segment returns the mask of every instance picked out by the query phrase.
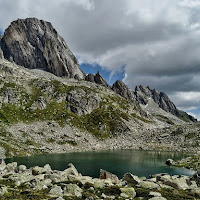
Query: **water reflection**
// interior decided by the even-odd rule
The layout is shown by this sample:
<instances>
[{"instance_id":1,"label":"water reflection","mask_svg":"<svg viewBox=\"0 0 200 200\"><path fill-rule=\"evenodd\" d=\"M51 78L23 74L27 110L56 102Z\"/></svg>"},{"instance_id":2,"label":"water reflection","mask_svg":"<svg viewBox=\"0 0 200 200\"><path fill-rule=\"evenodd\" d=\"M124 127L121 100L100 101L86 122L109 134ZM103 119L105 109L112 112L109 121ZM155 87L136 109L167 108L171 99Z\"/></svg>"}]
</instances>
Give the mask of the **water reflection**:
<instances>
[{"instance_id":1,"label":"water reflection","mask_svg":"<svg viewBox=\"0 0 200 200\"><path fill-rule=\"evenodd\" d=\"M136 150L117 150L113 151L88 152L77 153L59 154L41 155L37 155L29 157L21 157L17 158L7 159L6 162L11 162L15 161L21 164L25 164L28 168L36 165L43 166L47 163L51 164L52 169L64 170L70 162L74 164L80 173L94 177L98 177L100 168L104 169L116 174L121 178L126 172L130 172L139 176L147 176L158 173L168 173L172 175L177 174L191 175L195 172L187 169L172 167L165 166L165 162L169 157L175 160L180 159L184 156L179 153L173 152L142 151Z\"/></svg>"}]
</instances>

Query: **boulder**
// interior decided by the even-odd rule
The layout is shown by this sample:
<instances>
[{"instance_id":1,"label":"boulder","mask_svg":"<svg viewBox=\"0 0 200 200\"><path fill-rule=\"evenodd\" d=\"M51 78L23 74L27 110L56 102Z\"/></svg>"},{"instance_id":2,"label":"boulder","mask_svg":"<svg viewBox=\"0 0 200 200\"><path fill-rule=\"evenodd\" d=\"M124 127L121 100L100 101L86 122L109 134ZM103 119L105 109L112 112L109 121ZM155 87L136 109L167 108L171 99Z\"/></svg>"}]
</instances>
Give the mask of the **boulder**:
<instances>
[{"instance_id":1,"label":"boulder","mask_svg":"<svg viewBox=\"0 0 200 200\"><path fill-rule=\"evenodd\" d=\"M2 159L0 159L0 171L2 171L6 169L6 164L4 160Z\"/></svg>"},{"instance_id":2,"label":"boulder","mask_svg":"<svg viewBox=\"0 0 200 200\"><path fill-rule=\"evenodd\" d=\"M168 200L166 198L162 197L153 197L148 200Z\"/></svg>"},{"instance_id":3,"label":"boulder","mask_svg":"<svg viewBox=\"0 0 200 200\"><path fill-rule=\"evenodd\" d=\"M136 193L133 187L123 187L125 188L120 188L120 191L124 194L126 194L121 196L125 196L125 195L129 197L127 198L134 198L136 195Z\"/></svg>"},{"instance_id":4,"label":"boulder","mask_svg":"<svg viewBox=\"0 0 200 200\"><path fill-rule=\"evenodd\" d=\"M6 170L9 172L14 172L17 168L17 162L11 162L13 163L8 163L6 167Z\"/></svg>"},{"instance_id":5,"label":"boulder","mask_svg":"<svg viewBox=\"0 0 200 200\"><path fill-rule=\"evenodd\" d=\"M161 197L162 196L161 193L157 192L155 192L151 191L149 194L150 196L155 197Z\"/></svg>"},{"instance_id":6,"label":"boulder","mask_svg":"<svg viewBox=\"0 0 200 200\"><path fill-rule=\"evenodd\" d=\"M171 159L167 159L165 163L166 165L170 166L175 162Z\"/></svg>"},{"instance_id":7,"label":"boulder","mask_svg":"<svg viewBox=\"0 0 200 200\"><path fill-rule=\"evenodd\" d=\"M49 192L50 196L52 197L56 197L63 196L63 192L61 187L56 185L55 184Z\"/></svg>"},{"instance_id":8,"label":"boulder","mask_svg":"<svg viewBox=\"0 0 200 200\"><path fill-rule=\"evenodd\" d=\"M130 184L136 185L140 183L141 181L139 177L134 175L130 173L126 173L123 177L123 180L127 182L128 183L132 183Z\"/></svg>"},{"instance_id":9,"label":"boulder","mask_svg":"<svg viewBox=\"0 0 200 200\"><path fill-rule=\"evenodd\" d=\"M104 180L99 179L95 178L93 179L94 183L94 187L95 189L102 188L105 186L104 181Z\"/></svg>"},{"instance_id":10,"label":"boulder","mask_svg":"<svg viewBox=\"0 0 200 200\"><path fill-rule=\"evenodd\" d=\"M63 76L67 77L80 79L84 79L85 75L82 71L79 66L76 58L70 50L64 40L57 32L53 27L50 22L48 22L34 18L28 18L26 19L20 19L13 21L9 27L5 31L3 37L1 41L1 47L4 53L4 57L9 60L12 59L16 63L25 67L33 69L39 68L52 73L58 76Z\"/></svg>"},{"instance_id":11,"label":"boulder","mask_svg":"<svg viewBox=\"0 0 200 200\"><path fill-rule=\"evenodd\" d=\"M24 173L27 169L28 168L24 165L19 165L17 168L17 172L22 173Z\"/></svg>"},{"instance_id":12,"label":"boulder","mask_svg":"<svg viewBox=\"0 0 200 200\"><path fill-rule=\"evenodd\" d=\"M140 182L137 186L142 188L151 189L158 189L161 187L157 184L152 182L147 181L144 181Z\"/></svg>"},{"instance_id":13,"label":"boulder","mask_svg":"<svg viewBox=\"0 0 200 200\"><path fill-rule=\"evenodd\" d=\"M100 169L100 179L110 179L112 183L117 184L119 183L119 180L117 176L116 175L106 171L102 169Z\"/></svg>"},{"instance_id":14,"label":"boulder","mask_svg":"<svg viewBox=\"0 0 200 200\"><path fill-rule=\"evenodd\" d=\"M43 168L38 166L36 166L32 168L32 175L34 175L35 176L43 173Z\"/></svg>"},{"instance_id":15,"label":"boulder","mask_svg":"<svg viewBox=\"0 0 200 200\"><path fill-rule=\"evenodd\" d=\"M199 171L196 173L191 177L190 176L190 181L195 181L198 186L200 187L200 171Z\"/></svg>"},{"instance_id":16,"label":"boulder","mask_svg":"<svg viewBox=\"0 0 200 200\"><path fill-rule=\"evenodd\" d=\"M67 184L64 190L64 196L68 196L71 197L72 196L81 198L82 196L82 190L78 185L74 184Z\"/></svg>"},{"instance_id":17,"label":"boulder","mask_svg":"<svg viewBox=\"0 0 200 200\"><path fill-rule=\"evenodd\" d=\"M68 168L63 171L63 174L67 176L71 175L76 176L78 176L79 175L77 170L73 164L71 162L69 165L68 163Z\"/></svg>"}]
</instances>

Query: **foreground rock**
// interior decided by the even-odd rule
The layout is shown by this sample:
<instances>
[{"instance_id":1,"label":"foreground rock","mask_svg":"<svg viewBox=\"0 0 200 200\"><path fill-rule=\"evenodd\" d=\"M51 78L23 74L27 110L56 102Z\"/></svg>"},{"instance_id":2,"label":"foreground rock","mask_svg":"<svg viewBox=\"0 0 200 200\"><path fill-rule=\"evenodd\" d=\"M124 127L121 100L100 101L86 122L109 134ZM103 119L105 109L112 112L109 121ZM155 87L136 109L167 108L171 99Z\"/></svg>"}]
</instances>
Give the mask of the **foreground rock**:
<instances>
[{"instance_id":1,"label":"foreground rock","mask_svg":"<svg viewBox=\"0 0 200 200\"><path fill-rule=\"evenodd\" d=\"M82 176L76 169L73 164L69 164L67 168L64 171L52 170L48 164L43 167L36 166L28 169L23 165L17 166L16 162L7 164L1 159L0 190L0 199L36 199L61 200L65 199L69 200L80 199L94 200L103 199L148 199L155 200L178 199L200 199L199 174L195 174L193 177L181 176L171 176L167 174L157 174L152 176L148 179L140 178L130 173L125 174L120 181L117 176L104 170L100 170L100 179L87 176Z\"/></svg>"},{"instance_id":2,"label":"foreground rock","mask_svg":"<svg viewBox=\"0 0 200 200\"><path fill-rule=\"evenodd\" d=\"M12 22L10 26L6 29L3 37L1 43L2 49L4 53L5 58L18 64L25 67L33 69L37 68L46 70L58 76L64 76L72 78L80 79L84 79L84 74L81 70L75 57L66 44L64 40L57 32L50 23L45 21L34 18L28 18L26 19L19 19ZM0 56L1 58L1 51Z\"/></svg>"}]
</instances>

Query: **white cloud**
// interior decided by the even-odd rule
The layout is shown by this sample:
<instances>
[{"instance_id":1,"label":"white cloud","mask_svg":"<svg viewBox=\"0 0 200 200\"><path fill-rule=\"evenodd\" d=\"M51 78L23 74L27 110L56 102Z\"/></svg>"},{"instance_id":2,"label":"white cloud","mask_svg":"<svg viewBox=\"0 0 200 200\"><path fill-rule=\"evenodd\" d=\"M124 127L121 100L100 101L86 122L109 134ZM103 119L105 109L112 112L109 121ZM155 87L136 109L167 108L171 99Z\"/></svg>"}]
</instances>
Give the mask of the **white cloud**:
<instances>
[{"instance_id":1,"label":"white cloud","mask_svg":"<svg viewBox=\"0 0 200 200\"><path fill-rule=\"evenodd\" d=\"M187 111L196 110L200 105L200 92L177 92L174 94L170 95L171 101L172 99L175 103L176 101L177 106L181 109L183 109Z\"/></svg>"}]
</instances>

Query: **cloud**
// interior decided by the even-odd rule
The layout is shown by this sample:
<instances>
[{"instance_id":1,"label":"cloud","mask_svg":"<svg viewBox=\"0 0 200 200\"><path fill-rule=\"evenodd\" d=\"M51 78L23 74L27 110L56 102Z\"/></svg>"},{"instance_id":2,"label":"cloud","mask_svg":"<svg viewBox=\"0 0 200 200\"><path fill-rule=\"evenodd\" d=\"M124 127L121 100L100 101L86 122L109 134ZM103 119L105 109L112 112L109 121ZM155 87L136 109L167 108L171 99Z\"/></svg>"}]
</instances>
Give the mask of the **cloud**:
<instances>
[{"instance_id":1,"label":"cloud","mask_svg":"<svg viewBox=\"0 0 200 200\"><path fill-rule=\"evenodd\" d=\"M71 49L82 63L99 64L104 69L111 71L111 78L116 73L123 71L125 75L124 81L132 90L137 85L143 84L167 93L173 100L178 107L188 110L191 107L195 107L199 106L200 78L200 1L198 0L139 0L75 0L59 0L55 1L39 0L14 0L0 0L0 29L4 30L12 21L18 18L35 17L49 21L51 21L53 25L64 38ZM188 100L184 97L188 95L194 99ZM178 99L179 95L183 98Z\"/></svg>"}]
</instances>

